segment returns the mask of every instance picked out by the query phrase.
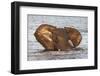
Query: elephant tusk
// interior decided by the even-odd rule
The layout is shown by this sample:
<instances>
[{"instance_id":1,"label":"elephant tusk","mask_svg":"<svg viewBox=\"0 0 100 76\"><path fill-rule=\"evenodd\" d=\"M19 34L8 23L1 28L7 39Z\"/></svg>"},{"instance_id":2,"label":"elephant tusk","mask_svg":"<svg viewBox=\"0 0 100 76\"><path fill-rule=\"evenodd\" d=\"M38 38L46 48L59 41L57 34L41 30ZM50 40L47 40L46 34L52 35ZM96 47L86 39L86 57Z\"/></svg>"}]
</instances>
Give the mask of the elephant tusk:
<instances>
[{"instance_id":1,"label":"elephant tusk","mask_svg":"<svg viewBox=\"0 0 100 76\"><path fill-rule=\"evenodd\" d=\"M70 40L68 40L68 42L73 48L74 46L74 45L72 41Z\"/></svg>"}]
</instances>

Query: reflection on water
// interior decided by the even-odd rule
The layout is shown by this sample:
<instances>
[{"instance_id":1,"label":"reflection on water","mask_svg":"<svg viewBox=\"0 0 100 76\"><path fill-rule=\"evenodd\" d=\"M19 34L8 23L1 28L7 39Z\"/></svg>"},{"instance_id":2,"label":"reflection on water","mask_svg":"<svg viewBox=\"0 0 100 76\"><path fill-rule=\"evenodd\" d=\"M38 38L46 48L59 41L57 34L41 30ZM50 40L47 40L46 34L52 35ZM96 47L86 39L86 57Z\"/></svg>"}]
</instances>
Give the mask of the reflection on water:
<instances>
[{"instance_id":1,"label":"reflection on water","mask_svg":"<svg viewBox=\"0 0 100 76\"><path fill-rule=\"evenodd\" d=\"M88 20L87 22L88 18L86 17L71 17L67 16L69 17L59 16L46 16L38 15L40 16L36 15L29 15L27 16L28 18L28 32L27 36L28 36L27 42L28 44L27 49L28 47L27 54L27 60L31 61L34 60L50 60L65 59L84 59L88 58L88 33L87 28ZM71 50L65 51L44 51L44 47L36 40L34 36L34 31L35 33L36 28L38 28L40 24L42 24L43 23L47 23L53 25L55 25L57 27L68 27L73 25L76 28L81 32L82 36L82 40L80 44L77 48Z\"/></svg>"}]
</instances>

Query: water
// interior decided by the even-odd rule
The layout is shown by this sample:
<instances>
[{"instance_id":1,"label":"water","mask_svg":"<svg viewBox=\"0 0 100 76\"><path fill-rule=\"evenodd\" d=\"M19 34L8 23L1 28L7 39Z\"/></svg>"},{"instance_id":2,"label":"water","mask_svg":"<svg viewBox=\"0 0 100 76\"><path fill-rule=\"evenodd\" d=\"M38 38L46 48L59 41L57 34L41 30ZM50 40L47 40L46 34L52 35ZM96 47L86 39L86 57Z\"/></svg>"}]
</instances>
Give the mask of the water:
<instances>
[{"instance_id":1,"label":"water","mask_svg":"<svg viewBox=\"0 0 100 76\"><path fill-rule=\"evenodd\" d=\"M30 15L26 16L29 18L27 18L28 22L28 27L27 25L28 35L27 33L28 37L28 41L27 39L28 44L27 49L28 47L27 54L28 52L27 59L28 61L37 60L50 60L65 59L84 59L88 58L88 34L87 36L88 32L87 28L88 26L88 19L87 17L83 17L75 16L74 17L68 16L48 16L44 15L46 16L42 15ZM81 32L82 36L82 40L79 46L76 48L72 50L66 51L44 51L45 48L37 41L34 35L34 33L41 23L42 24L44 23L56 26L56 27L60 27L60 28L72 26L76 28Z\"/></svg>"}]
</instances>

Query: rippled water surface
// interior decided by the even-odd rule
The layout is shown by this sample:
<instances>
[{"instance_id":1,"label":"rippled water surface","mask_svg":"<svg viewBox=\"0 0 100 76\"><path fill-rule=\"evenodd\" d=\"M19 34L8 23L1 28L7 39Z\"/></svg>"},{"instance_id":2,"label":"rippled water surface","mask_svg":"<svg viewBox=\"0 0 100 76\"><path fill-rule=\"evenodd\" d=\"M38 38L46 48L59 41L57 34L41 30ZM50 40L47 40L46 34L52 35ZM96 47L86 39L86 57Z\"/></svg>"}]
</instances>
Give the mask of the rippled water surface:
<instances>
[{"instance_id":1,"label":"rippled water surface","mask_svg":"<svg viewBox=\"0 0 100 76\"><path fill-rule=\"evenodd\" d=\"M52 16L36 15L30 15L30 13L27 17L28 24L27 27L28 32L27 37L28 35L27 41L28 45L27 46L28 50L27 51L27 59L28 61L37 60L50 60L65 59L84 59L88 58L88 29L87 31L88 23L88 19L87 17L71 16ZM64 27L71 27L69 26L73 27L72 26L76 28L81 32L82 36L82 40L80 44L77 48L71 50L65 51L44 51L44 47L37 41L34 35L34 33L41 23L42 24L44 23L56 26L57 27L63 28Z\"/></svg>"}]
</instances>

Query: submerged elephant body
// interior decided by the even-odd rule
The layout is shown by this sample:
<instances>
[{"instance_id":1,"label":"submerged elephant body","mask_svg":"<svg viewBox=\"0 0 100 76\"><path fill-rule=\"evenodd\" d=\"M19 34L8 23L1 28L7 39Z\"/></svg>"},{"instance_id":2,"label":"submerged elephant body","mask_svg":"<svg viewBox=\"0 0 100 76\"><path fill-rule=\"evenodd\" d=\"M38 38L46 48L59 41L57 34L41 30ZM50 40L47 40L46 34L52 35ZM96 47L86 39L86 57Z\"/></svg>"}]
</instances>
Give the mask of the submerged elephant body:
<instances>
[{"instance_id":1,"label":"submerged elephant body","mask_svg":"<svg viewBox=\"0 0 100 76\"><path fill-rule=\"evenodd\" d=\"M40 42L41 45L47 50L55 50L53 51L58 50L64 50L71 49L77 47L80 43L82 39L82 37L80 33L77 29L71 27L57 28L54 26L46 24L43 24L41 25L37 28L35 33L34 34L38 42Z\"/></svg>"}]
</instances>

